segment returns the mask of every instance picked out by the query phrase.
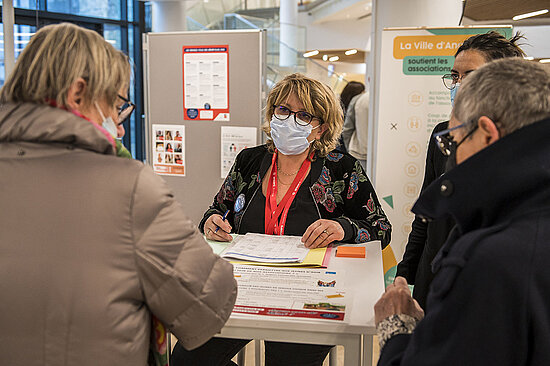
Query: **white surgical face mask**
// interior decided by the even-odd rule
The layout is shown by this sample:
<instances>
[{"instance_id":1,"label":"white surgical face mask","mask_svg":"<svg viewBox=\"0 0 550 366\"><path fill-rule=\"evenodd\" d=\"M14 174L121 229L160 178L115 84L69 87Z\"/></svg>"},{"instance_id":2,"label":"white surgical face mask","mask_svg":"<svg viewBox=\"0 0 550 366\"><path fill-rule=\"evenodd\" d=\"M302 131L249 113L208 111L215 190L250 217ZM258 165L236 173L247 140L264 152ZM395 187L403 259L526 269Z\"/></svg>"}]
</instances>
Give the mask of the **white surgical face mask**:
<instances>
[{"instance_id":1,"label":"white surgical face mask","mask_svg":"<svg viewBox=\"0 0 550 366\"><path fill-rule=\"evenodd\" d=\"M301 126L295 123L291 116L287 119L282 121L273 116L270 123L271 131L271 137L277 149L284 155L297 155L302 153L309 147L310 143L307 138L315 128L320 126L313 127L309 124L305 126Z\"/></svg>"},{"instance_id":2,"label":"white surgical face mask","mask_svg":"<svg viewBox=\"0 0 550 366\"><path fill-rule=\"evenodd\" d=\"M107 117L106 119L96 101L95 105L103 121L102 123L102 127L106 129L111 135L113 138L117 138L117 127L114 121L113 121L111 117Z\"/></svg>"},{"instance_id":3,"label":"white surgical face mask","mask_svg":"<svg viewBox=\"0 0 550 366\"><path fill-rule=\"evenodd\" d=\"M454 108L454 102L455 98L460 86L460 83L456 83L453 89L450 90L450 93L451 103Z\"/></svg>"}]
</instances>

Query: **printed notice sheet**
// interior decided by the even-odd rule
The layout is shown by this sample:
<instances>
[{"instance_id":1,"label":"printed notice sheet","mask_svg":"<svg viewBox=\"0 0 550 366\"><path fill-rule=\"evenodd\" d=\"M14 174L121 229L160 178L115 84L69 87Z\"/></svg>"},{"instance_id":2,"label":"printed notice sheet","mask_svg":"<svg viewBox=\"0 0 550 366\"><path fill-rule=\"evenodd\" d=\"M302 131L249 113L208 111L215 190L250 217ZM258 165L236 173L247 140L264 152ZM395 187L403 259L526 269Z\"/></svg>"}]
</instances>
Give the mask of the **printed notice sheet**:
<instances>
[{"instance_id":1,"label":"printed notice sheet","mask_svg":"<svg viewBox=\"0 0 550 366\"><path fill-rule=\"evenodd\" d=\"M206 120L229 121L228 51L228 45L204 45L202 46L183 46L183 72L184 120Z\"/></svg>"},{"instance_id":2,"label":"printed notice sheet","mask_svg":"<svg viewBox=\"0 0 550 366\"><path fill-rule=\"evenodd\" d=\"M237 154L245 148L256 146L257 142L257 128L253 127L243 127L221 126L221 179L225 178L229 172L233 164Z\"/></svg>"},{"instance_id":3,"label":"printed notice sheet","mask_svg":"<svg viewBox=\"0 0 550 366\"><path fill-rule=\"evenodd\" d=\"M352 304L344 289L343 272L330 271L326 269L308 269L286 268L234 265L234 275L238 283L238 295L233 313L318 319L336 320L343 321L347 305Z\"/></svg>"},{"instance_id":4,"label":"printed notice sheet","mask_svg":"<svg viewBox=\"0 0 550 366\"><path fill-rule=\"evenodd\" d=\"M172 125L152 124L152 132L154 137L152 149L152 160L154 172L160 175L185 176L185 125Z\"/></svg>"},{"instance_id":5,"label":"printed notice sheet","mask_svg":"<svg viewBox=\"0 0 550 366\"><path fill-rule=\"evenodd\" d=\"M297 236L284 236L249 233L241 237L237 240L224 251L221 256L225 258L232 258L250 261L254 261L268 263L302 262L310 250L301 242L301 237Z\"/></svg>"}]
</instances>

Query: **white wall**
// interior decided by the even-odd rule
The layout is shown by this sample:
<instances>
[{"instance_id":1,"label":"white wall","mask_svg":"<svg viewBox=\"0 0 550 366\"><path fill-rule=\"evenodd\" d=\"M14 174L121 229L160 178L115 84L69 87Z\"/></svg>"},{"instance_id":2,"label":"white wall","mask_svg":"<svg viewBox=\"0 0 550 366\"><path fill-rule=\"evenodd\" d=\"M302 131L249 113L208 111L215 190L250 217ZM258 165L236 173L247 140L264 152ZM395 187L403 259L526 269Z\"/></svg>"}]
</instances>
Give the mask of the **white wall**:
<instances>
[{"instance_id":1,"label":"white wall","mask_svg":"<svg viewBox=\"0 0 550 366\"><path fill-rule=\"evenodd\" d=\"M306 27L306 50L319 49L346 49L355 48L365 50L371 29L371 16L360 20L352 20L332 21L313 24L312 17L307 15L307 13L299 13L298 20L298 25Z\"/></svg>"},{"instance_id":2,"label":"white wall","mask_svg":"<svg viewBox=\"0 0 550 366\"><path fill-rule=\"evenodd\" d=\"M535 58L550 58L550 24L545 26L528 26L514 27L514 32L518 31L523 34L527 38L519 42L524 44L519 46L526 52L527 56L531 56Z\"/></svg>"}]
</instances>

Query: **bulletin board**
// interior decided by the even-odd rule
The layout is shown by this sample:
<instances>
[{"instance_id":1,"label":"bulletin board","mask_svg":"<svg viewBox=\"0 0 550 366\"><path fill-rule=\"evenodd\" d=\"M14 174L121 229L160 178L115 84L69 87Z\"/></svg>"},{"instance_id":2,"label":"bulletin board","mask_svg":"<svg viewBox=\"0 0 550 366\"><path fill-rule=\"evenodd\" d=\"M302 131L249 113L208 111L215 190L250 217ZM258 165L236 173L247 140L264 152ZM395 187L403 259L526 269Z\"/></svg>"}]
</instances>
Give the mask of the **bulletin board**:
<instances>
[{"instance_id":1,"label":"bulletin board","mask_svg":"<svg viewBox=\"0 0 550 366\"><path fill-rule=\"evenodd\" d=\"M265 75L266 35L264 30L147 33L143 38L144 72L145 132L147 153L146 160L157 174L161 175L173 191L177 200L181 202L187 214L197 225L224 181L220 173L231 164L231 159L236 155L235 146L246 147L261 142L261 128L266 91ZM228 143L232 151L221 151L233 136L241 137L240 130L248 143ZM227 129L235 132L227 137Z\"/></svg>"}]
</instances>

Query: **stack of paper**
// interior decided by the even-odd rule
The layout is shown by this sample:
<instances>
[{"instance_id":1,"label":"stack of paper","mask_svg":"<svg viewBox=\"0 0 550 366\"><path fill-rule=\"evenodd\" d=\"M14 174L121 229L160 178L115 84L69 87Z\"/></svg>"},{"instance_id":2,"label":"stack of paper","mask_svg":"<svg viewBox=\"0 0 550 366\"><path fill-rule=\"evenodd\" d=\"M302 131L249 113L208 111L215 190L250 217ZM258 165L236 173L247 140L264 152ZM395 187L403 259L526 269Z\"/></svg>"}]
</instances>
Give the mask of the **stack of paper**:
<instances>
[{"instance_id":1,"label":"stack of paper","mask_svg":"<svg viewBox=\"0 0 550 366\"><path fill-rule=\"evenodd\" d=\"M234 239L236 240L221 253L221 257L237 259L234 263L279 266L311 266L322 267L327 248L308 249L301 242L301 237L295 236L284 236L260 234L249 233Z\"/></svg>"}]
</instances>

